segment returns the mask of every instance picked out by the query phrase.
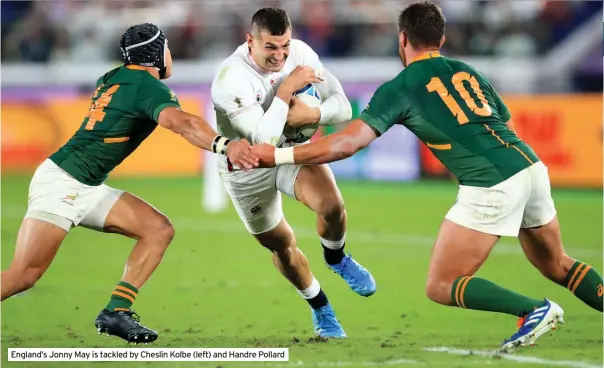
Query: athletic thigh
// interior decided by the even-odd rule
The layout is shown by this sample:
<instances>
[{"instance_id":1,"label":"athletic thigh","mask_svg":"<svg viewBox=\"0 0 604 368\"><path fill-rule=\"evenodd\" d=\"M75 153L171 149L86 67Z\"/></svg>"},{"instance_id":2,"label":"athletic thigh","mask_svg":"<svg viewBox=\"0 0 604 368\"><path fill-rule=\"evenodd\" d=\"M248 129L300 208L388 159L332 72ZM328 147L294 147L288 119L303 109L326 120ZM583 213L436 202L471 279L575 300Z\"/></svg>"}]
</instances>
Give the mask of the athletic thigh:
<instances>
[{"instance_id":1,"label":"athletic thigh","mask_svg":"<svg viewBox=\"0 0 604 368\"><path fill-rule=\"evenodd\" d=\"M309 208L316 212L326 212L320 209L324 207L333 207L334 205L343 206L343 200L332 171L327 164L321 165L305 165L298 168L297 174L294 178L293 188L294 198L298 200ZM284 179L292 176L283 175Z\"/></svg>"},{"instance_id":2,"label":"athletic thigh","mask_svg":"<svg viewBox=\"0 0 604 368\"><path fill-rule=\"evenodd\" d=\"M457 277L467 275L473 275L481 266L487 258L500 236L498 236L478 231L457 224L449 220L445 219L442 224L433 248L428 275L428 283L433 282L439 282L452 283Z\"/></svg>"},{"instance_id":3,"label":"athletic thigh","mask_svg":"<svg viewBox=\"0 0 604 368\"><path fill-rule=\"evenodd\" d=\"M542 226L520 229L519 240L524 253L533 266L537 268L543 275L557 282L563 281L575 261L566 254L562 241L557 216L550 222Z\"/></svg>"},{"instance_id":4,"label":"athletic thigh","mask_svg":"<svg viewBox=\"0 0 604 368\"><path fill-rule=\"evenodd\" d=\"M40 277L50 265L67 233L65 229L48 221L32 218L25 218L22 223L18 233L14 256L9 269L16 271L24 271L30 269L36 269Z\"/></svg>"},{"instance_id":5,"label":"athletic thigh","mask_svg":"<svg viewBox=\"0 0 604 368\"><path fill-rule=\"evenodd\" d=\"M99 206L96 211L90 215L88 224L96 229L109 233L117 233L137 240L149 236L157 237L165 235L170 241L174 234L174 230L168 218L153 206L140 198L128 192L122 192L107 212L107 206ZM108 190L110 200L114 200L117 193Z\"/></svg>"},{"instance_id":6,"label":"athletic thigh","mask_svg":"<svg viewBox=\"0 0 604 368\"><path fill-rule=\"evenodd\" d=\"M295 245L295 238L293 230L283 216L277 225L277 226L270 230L263 233L253 234L253 235L260 244L272 252L280 253L288 248L293 248Z\"/></svg>"},{"instance_id":7,"label":"athletic thigh","mask_svg":"<svg viewBox=\"0 0 604 368\"><path fill-rule=\"evenodd\" d=\"M223 174L222 177L225 189L231 200L236 211L247 230L252 234L260 234L268 232L278 226L283 216L281 194L277 189L276 184L276 180L277 168L260 169L245 173L241 172Z\"/></svg>"}]
</instances>

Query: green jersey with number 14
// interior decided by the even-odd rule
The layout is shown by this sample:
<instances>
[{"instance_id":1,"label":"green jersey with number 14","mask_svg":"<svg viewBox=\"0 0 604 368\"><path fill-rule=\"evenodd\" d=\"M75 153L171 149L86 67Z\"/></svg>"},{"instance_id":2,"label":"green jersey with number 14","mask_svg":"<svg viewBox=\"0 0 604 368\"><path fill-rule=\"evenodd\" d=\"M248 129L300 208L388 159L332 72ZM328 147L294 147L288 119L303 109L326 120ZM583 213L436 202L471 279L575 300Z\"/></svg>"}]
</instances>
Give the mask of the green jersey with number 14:
<instances>
[{"instance_id":1,"label":"green jersey with number 14","mask_svg":"<svg viewBox=\"0 0 604 368\"><path fill-rule=\"evenodd\" d=\"M113 169L134 151L151 133L156 127L159 114L165 107L180 107L178 100L171 90L141 67L132 65L122 66L112 70L100 78L97 83L97 88L92 98L91 107L80 127L69 141L49 158L77 180L85 184L95 186L101 184Z\"/></svg>"},{"instance_id":2,"label":"green jersey with number 14","mask_svg":"<svg viewBox=\"0 0 604 368\"><path fill-rule=\"evenodd\" d=\"M402 124L414 133L456 177L461 185L484 187L490 187L505 180L540 160L533 150L508 128L506 123L512 117L504 103L484 76L463 62L443 57L437 52L430 52L413 61L395 78L379 87L359 118L372 127L379 136L396 124Z\"/></svg>"}]
</instances>

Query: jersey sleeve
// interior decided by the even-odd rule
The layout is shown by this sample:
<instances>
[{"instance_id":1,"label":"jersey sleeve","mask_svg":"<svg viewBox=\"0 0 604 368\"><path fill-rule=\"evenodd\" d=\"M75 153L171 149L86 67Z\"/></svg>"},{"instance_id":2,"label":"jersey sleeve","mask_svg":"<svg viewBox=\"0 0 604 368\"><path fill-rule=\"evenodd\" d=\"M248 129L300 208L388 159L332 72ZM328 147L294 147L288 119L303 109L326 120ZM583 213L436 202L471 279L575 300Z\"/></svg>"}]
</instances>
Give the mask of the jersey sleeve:
<instances>
[{"instance_id":1,"label":"jersey sleeve","mask_svg":"<svg viewBox=\"0 0 604 368\"><path fill-rule=\"evenodd\" d=\"M392 93L389 88L388 84L384 84L377 89L366 108L363 111L358 118L373 128L379 135L383 134L393 126L402 122L404 111L403 103L399 100L398 96Z\"/></svg>"},{"instance_id":2,"label":"jersey sleeve","mask_svg":"<svg viewBox=\"0 0 604 368\"><path fill-rule=\"evenodd\" d=\"M318 55L309 45L304 42L300 40L292 40L292 52L295 58L298 65L310 66L314 70L317 75L322 75L324 71L324 66L320 60Z\"/></svg>"},{"instance_id":3,"label":"jersey sleeve","mask_svg":"<svg viewBox=\"0 0 604 368\"><path fill-rule=\"evenodd\" d=\"M157 80L157 83L144 83L139 89L137 103L137 108L146 116L156 122L158 121L158 117L162 110L168 107L175 107L180 108L180 104L175 94L167 87Z\"/></svg>"},{"instance_id":4,"label":"jersey sleeve","mask_svg":"<svg viewBox=\"0 0 604 368\"><path fill-rule=\"evenodd\" d=\"M226 66L220 70L211 87L211 93L214 106L225 112L227 116L230 120L239 115L256 107L261 107L256 99L253 87L244 74L239 72L236 67L230 66Z\"/></svg>"}]
</instances>

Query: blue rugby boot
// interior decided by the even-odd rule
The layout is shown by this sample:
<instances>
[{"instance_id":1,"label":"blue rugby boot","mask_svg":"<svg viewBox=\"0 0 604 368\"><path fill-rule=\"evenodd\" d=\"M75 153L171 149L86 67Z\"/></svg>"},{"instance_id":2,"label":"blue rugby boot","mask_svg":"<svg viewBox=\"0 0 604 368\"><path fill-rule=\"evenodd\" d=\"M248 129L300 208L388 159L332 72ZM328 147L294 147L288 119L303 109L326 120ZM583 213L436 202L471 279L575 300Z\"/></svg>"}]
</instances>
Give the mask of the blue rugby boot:
<instances>
[{"instance_id":1,"label":"blue rugby boot","mask_svg":"<svg viewBox=\"0 0 604 368\"><path fill-rule=\"evenodd\" d=\"M373 295L376 291L376 283L373 277L369 271L352 258L350 254L346 254L340 263L332 265L326 264L330 269L342 277L352 290L358 294L367 297Z\"/></svg>"},{"instance_id":2,"label":"blue rugby boot","mask_svg":"<svg viewBox=\"0 0 604 368\"><path fill-rule=\"evenodd\" d=\"M312 320L315 333L319 336L325 338L346 338L347 336L343 328L337 319L333 310L330 304L324 306L317 309L312 309Z\"/></svg>"},{"instance_id":3,"label":"blue rugby boot","mask_svg":"<svg viewBox=\"0 0 604 368\"><path fill-rule=\"evenodd\" d=\"M563 318L564 312L558 304L545 299L545 304L538 308L533 309L529 314L519 320L519 331L509 338L511 339L504 340L501 346L501 351L507 353L511 352L514 348L519 347L534 346L537 339L550 330L555 330L558 324L564 324Z\"/></svg>"}]
</instances>

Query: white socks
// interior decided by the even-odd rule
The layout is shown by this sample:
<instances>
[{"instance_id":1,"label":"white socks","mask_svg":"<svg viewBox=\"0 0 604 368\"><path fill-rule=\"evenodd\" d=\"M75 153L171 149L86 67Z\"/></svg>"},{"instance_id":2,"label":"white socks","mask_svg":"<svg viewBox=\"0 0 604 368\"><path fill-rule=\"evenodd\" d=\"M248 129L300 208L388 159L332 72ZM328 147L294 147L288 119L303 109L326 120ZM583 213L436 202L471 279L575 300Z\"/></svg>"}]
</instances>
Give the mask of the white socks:
<instances>
[{"instance_id":1,"label":"white socks","mask_svg":"<svg viewBox=\"0 0 604 368\"><path fill-rule=\"evenodd\" d=\"M305 299L311 299L317 296L319 293L321 289L321 288L319 283L314 276L310 286L307 288L303 290L297 290L300 295Z\"/></svg>"},{"instance_id":2,"label":"white socks","mask_svg":"<svg viewBox=\"0 0 604 368\"><path fill-rule=\"evenodd\" d=\"M345 233L341 240L336 241L332 240L327 240L323 238L319 238L323 246L330 249L335 250L342 248L344 245L346 236Z\"/></svg>"}]
</instances>

